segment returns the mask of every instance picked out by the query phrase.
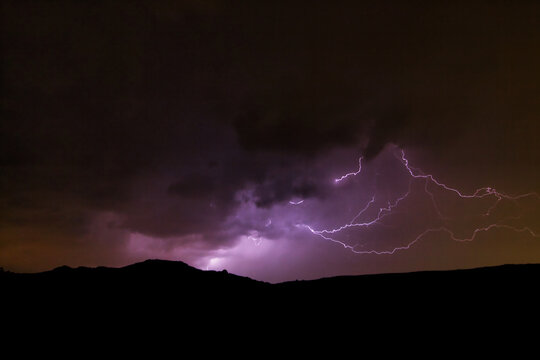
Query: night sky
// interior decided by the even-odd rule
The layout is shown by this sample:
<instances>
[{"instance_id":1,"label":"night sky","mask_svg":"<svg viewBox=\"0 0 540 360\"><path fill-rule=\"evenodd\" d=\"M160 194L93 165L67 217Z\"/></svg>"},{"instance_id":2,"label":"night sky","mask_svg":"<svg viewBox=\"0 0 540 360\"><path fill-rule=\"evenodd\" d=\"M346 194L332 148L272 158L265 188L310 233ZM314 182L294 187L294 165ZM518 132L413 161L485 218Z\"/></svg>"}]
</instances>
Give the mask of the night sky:
<instances>
[{"instance_id":1,"label":"night sky","mask_svg":"<svg viewBox=\"0 0 540 360\"><path fill-rule=\"evenodd\" d=\"M150 258L180 260L199 268L230 272L272 282L339 275L464 268L509 263L540 263L540 1L525 1L23 1L2 1L0 160L0 267L17 272L43 271L59 266L121 266Z\"/></svg>"}]
</instances>

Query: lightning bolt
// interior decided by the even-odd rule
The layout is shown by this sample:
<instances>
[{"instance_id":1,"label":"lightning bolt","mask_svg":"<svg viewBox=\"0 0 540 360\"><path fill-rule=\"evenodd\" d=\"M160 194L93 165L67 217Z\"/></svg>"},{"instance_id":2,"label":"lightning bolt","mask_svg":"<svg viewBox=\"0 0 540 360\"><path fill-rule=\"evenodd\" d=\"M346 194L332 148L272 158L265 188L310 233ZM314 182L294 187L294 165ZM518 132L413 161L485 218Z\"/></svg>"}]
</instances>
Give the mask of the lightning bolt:
<instances>
[{"instance_id":1,"label":"lightning bolt","mask_svg":"<svg viewBox=\"0 0 540 360\"><path fill-rule=\"evenodd\" d=\"M414 168L410 165L404 151L400 149L399 159L410 178L408 190L392 202L388 202L387 206L379 208L378 212L371 220L360 222L355 221L375 203L375 196L368 202L350 222L337 228L317 230L310 225L302 224L297 225L307 229L312 233L328 241L336 243L357 254L392 255L399 251L407 250L431 233L446 233L450 240L458 242L473 242L479 233L487 232L493 229L505 229L520 233L527 233L536 238L540 237L534 230L527 226L517 227L506 224L496 223L474 229L469 237L459 238L448 226L443 226L426 229L417 236L413 240L402 246L395 247L389 250L358 250L356 245L352 246L332 236L352 227L367 228L380 224L382 219L391 214L394 209L411 194L411 185L414 180L424 180L424 190L431 200L434 210L442 221L449 220L440 210L434 193L430 189L430 185L435 186L449 193L454 194L463 199L481 199L492 196L495 200L483 215L488 217L503 200L516 201L528 197L533 197L540 199L539 193L533 192L511 196L490 187L482 187L469 194L449 186L438 180L431 174L426 174L422 171ZM360 175L362 168L362 157L359 157L359 171L348 173L334 180L335 184L342 181L349 177ZM520 217L507 217L515 219Z\"/></svg>"},{"instance_id":2,"label":"lightning bolt","mask_svg":"<svg viewBox=\"0 0 540 360\"><path fill-rule=\"evenodd\" d=\"M359 175L362 169L362 157L360 157L359 160L359 167L357 171L348 173L338 178L334 179L334 183L338 183L342 181L351 176L354 176Z\"/></svg>"},{"instance_id":3,"label":"lightning bolt","mask_svg":"<svg viewBox=\"0 0 540 360\"><path fill-rule=\"evenodd\" d=\"M430 174L425 175L423 174L415 174L412 167L409 165L409 161L405 156L405 152L401 149L401 158L402 162L412 178L422 178L430 181L440 187L448 191L455 193L462 198L483 198L491 195L495 196L498 200L505 199L516 200L527 197L534 196L538 198L539 196L536 192L532 192L515 196L511 196L497 191L496 189L489 187L485 187L477 189L474 193L470 194L466 194L462 192L457 189L450 187L437 180Z\"/></svg>"}]
</instances>

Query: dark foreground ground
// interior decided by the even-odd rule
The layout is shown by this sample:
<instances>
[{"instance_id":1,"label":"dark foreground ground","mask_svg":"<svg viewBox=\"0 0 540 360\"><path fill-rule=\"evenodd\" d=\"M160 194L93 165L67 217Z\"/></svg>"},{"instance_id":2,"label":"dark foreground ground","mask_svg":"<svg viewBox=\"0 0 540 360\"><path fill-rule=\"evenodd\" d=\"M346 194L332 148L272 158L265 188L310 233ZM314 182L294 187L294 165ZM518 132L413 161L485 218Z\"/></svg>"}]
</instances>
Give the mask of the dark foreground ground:
<instances>
[{"instance_id":1,"label":"dark foreground ground","mask_svg":"<svg viewBox=\"0 0 540 360\"><path fill-rule=\"evenodd\" d=\"M249 337L252 341L260 336L298 341L296 337L310 333L320 339L331 338L335 341L362 341L368 337L384 343L387 338L438 336L444 331L444 340L475 341L479 333L512 333L522 331L532 334L536 331L540 310L540 296L539 292L540 264L500 266L467 270L336 277L310 281L297 281L278 284L268 284L225 272L201 271L180 262L150 260L121 268L75 268L63 267L37 274L19 274L4 272L0 274L0 299L4 329L43 329L38 331L50 331L51 324L58 325L65 331L78 334L81 328L88 330L98 328L111 334L130 332L149 334L154 332L178 335L186 331L197 336L216 335L220 337Z\"/></svg>"},{"instance_id":2,"label":"dark foreground ground","mask_svg":"<svg viewBox=\"0 0 540 360\"><path fill-rule=\"evenodd\" d=\"M50 305L69 304L90 304L94 307L114 305L117 301L127 301L131 304L145 304L209 306L213 308L227 305L235 307L255 308L263 306L286 309L292 307L336 306L341 309L353 312L360 312L375 308L379 310L395 311L406 306L415 307L451 305L455 307L473 307L482 304L491 306L518 303L523 307L529 304L538 303L540 307L538 288L540 277L540 264L510 265L464 270L416 272L410 273L355 276L345 276L306 281L296 281L273 284L258 281L221 271L203 271L178 261L148 260L121 268L60 267L53 270L34 274L0 272L0 285L3 301L14 301L27 303L36 306L46 303Z\"/></svg>"}]
</instances>

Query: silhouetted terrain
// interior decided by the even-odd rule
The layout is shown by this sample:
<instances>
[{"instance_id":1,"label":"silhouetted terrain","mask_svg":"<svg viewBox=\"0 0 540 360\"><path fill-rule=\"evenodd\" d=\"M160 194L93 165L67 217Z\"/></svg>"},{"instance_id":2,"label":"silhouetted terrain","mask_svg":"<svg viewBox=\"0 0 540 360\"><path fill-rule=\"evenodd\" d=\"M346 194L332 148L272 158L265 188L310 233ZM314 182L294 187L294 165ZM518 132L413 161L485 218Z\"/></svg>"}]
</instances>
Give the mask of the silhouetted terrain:
<instances>
[{"instance_id":1,"label":"silhouetted terrain","mask_svg":"<svg viewBox=\"0 0 540 360\"><path fill-rule=\"evenodd\" d=\"M163 321L198 323L202 328L215 321L236 321L240 318L249 318L252 322L284 321L288 323L325 322L347 319L354 321L381 321L401 319L414 320L422 319L443 324L450 321L495 321L513 319L522 321L537 313L540 297L537 290L540 273L540 264L522 265L511 265L465 270L335 277L309 281L296 281L277 284L270 284L230 274L225 271L204 271L193 268L181 262L150 260L121 268L76 268L62 267L46 272L32 274L0 273L0 284L4 309L11 308L26 316L46 317L50 320L67 318L74 323L115 319L119 321Z\"/></svg>"},{"instance_id":2,"label":"silhouetted terrain","mask_svg":"<svg viewBox=\"0 0 540 360\"><path fill-rule=\"evenodd\" d=\"M41 273L21 274L7 271L0 273L0 285L4 290L4 299L18 296L32 294L38 295L46 293L49 298L67 295L82 295L95 296L101 295L116 296L138 294L144 297L154 295L176 295L182 300L195 299L218 293L229 299L246 294L270 296L319 297L327 299L360 296L365 300L395 295L403 296L405 292L409 293L407 297L418 297L412 291L431 296L448 296L453 298L477 296L483 297L497 293L506 298L536 294L536 283L540 278L540 264L514 265L506 265L465 270L437 271L372 275L344 276L303 281L293 281L276 284L271 284L232 274L225 271L205 271L194 268L180 261L149 260L120 268L99 267L95 268L82 267L72 268L65 266Z\"/></svg>"}]
</instances>

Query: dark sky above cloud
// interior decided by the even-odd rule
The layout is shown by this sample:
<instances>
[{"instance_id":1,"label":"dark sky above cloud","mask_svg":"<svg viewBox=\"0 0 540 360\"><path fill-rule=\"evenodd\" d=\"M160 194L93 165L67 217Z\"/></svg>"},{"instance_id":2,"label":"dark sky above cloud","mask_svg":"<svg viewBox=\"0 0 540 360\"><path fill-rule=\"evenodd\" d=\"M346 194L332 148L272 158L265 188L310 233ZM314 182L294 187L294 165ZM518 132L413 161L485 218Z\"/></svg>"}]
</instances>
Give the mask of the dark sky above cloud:
<instances>
[{"instance_id":1,"label":"dark sky above cloud","mask_svg":"<svg viewBox=\"0 0 540 360\"><path fill-rule=\"evenodd\" d=\"M393 144L405 149L417 167L435 174L442 181L470 192L488 185L508 194L540 192L540 154L538 142L540 107L540 5L533 1L411 1L268 1L244 2L201 0L175 1L7 1L2 1L2 119L0 123L0 266L19 271L37 271L60 265L119 265L149 257L180 259L203 268L225 266L242 273L273 281L338 274L460 267L504 262L540 261L539 247L525 235L495 230L473 245L447 249L437 240L393 256L357 255L298 226L309 223L318 228L339 226L347 222L376 194L376 210L406 190L408 182ZM415 235L432 216L419 194L395 213L404 215L372 231L346 234L351 244L362 239L365 247L383 248ZM502 216L517 210L524 225L540 230L535 202L525 198L516 209L500 208ZM363 156L363 178L357 176L336 187L333 179L358 169L358 156ZM451 198L438 193L449 212L457 212ZM468 224L454 220L455 228L466 232ZM475 205L467 202L458 206L473 210Z\"/></svg>"}]
</instances>

